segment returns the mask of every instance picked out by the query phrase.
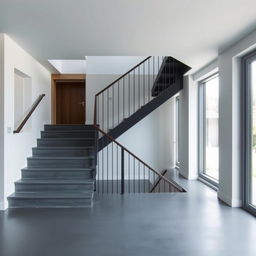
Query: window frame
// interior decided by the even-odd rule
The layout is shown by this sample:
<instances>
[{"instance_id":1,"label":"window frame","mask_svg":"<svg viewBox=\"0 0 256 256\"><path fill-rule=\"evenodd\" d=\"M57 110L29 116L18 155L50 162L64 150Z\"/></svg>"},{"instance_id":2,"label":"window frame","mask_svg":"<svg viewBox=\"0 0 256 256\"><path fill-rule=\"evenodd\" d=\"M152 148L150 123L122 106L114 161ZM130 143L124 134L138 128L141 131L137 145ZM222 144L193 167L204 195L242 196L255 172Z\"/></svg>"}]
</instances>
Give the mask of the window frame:
<instances>
[{"instance_id":1,"label":"window frame","mask_svg":"<svg viewBox=\"0 0 256 256\"><path fill-rule=\"evenodd\" d=\"M206 127L205 123L206 117L206 99L205 84L209 81L217 77L219 77L219 73L215 72L202 80L198 82L198 176L205 181L216 188L218 188L219 182L220 181L216 180L210 176L205 173L206 167L205 169L206 149Z\"/></svg>"},{"instance_id":2,"label":"window frame","mask_svg":"<svg viewBox=\"0 0 256 256\"><path fill-rule=\"evenodd\" d=\"M175 98L175 142L176 140L175 147L175 166L178 170L180 167L180 159L179 155L180 145L180 134L179 130L180 126L180 97L178 94Z\"/></svg>"},{"instance_id":3,"label":"window frame","mask_svg":"<svg viewBox=\"0 0 256 256\"><path fill-rule=\"evenodd\" d=\"M251 77L250 66L253 61L256 61L256 50L244 56L241 61L242 71L242 94L241 92L242 98L242 116L241 114L242 122L241 121L242 127L241 126L242 135L242 152L241 150L242 156L242 187L243 197L242 195L243 203L243 208L252 214L256 216L256 206L253 206L250 202L250 192L251 184L250 186L251 174L251 152L252 143L251 136L252 132L251 123L252 120L251 115L252 111L251 96L250 98L251 92Z\"/></svg>"}]
</instances>

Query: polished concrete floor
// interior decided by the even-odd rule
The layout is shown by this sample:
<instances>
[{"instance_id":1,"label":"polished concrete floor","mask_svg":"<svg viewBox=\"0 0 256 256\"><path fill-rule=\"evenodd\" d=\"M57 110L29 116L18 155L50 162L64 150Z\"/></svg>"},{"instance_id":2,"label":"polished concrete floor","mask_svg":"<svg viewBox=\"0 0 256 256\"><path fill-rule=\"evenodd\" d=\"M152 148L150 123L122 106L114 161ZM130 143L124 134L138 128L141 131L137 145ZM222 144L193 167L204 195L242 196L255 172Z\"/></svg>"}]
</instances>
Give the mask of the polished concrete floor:
<instances>
[{"instance_id":1,"label":"polished concrete floor","mask_svg":"<svg viewBox=\"0 0 256 256\"><path fill-rule=\"evenodd\" d=\"M133 195L96 197L93 209L23 209L0 212L0 256L102 256L122 256L126 255L133 256L168 256L256 256L256 218L241 209L233 209L218 201L216 197L216 192L198 181L187 182L183 181L189 193L163 194L137 194Z\"/></svg>"}]
</instances>

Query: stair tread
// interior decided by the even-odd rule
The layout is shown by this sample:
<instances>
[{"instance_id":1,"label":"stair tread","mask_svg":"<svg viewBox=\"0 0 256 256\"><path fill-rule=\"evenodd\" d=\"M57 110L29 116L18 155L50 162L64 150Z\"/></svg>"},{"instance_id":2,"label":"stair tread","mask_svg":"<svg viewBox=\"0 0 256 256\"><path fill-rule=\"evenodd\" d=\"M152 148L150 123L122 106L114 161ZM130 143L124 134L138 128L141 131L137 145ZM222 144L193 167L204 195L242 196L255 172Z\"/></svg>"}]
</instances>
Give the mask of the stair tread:
<instances>
[{"instance_id":1,"label":"stair tread","mask_svg":"<svg viewBox=\"0 0 256 256\"><path fill-rule=\"evenodd\" d=\"M93 184L94 182L94 180L93 179L81 180L82 179L77 180L69 179L71 180L63 179L58 180L42 179L21 179L17 181L14 183L19 184Z\"/></svg>"},{"instance_id":2,"label":"stair tread","mask_svg":"<svg viewBox=\"0 0 256 256\"><path fill-rule=\"evenodd\" d=\"M86 132L84 133L89 132L96 132L96 130L91 129L89 130L46 130L41 132L45 133L49 133L47 132L52 133L81 133Z\"/></svg>"},{"instance_id":3,"label":"stair tread","mask_svg":"<svg viewBox=\"0 0 256 256\"><path fill-rule=\"evenodd\" d=\"M9 198L7 199L16 198L21 198L19 199L25 198L29 199L48 198L54 198L58 199L59 198L63 199L70 198L92 198L92 192L57 192L53 191L55 192L16 192L7 197Z\"/></svg>"},{"instance_id":4,"label":"stair tread","mask_svg":"<svg viewBox=\"0 0 256 256\"><path fill-rule=\"evenodd\" d=\"M95 140L95 138L90 138L92 137L86 138L76 137L78 138L40 138L37 140L61 140L59 141L68 140Z\"/></svg>"},{"instance_id":5,"label":"stair tread","mask_svg":"<svg viewBox=\"0 0 256 256\"><path fill-rule=\"evenodd\" d=\"M83 146L79 147L75 146L70 146L56 147L52 148L54 147L40 146L42 147L33 147L33 149L41 149L39 150L43 149L48 150L46 149L55 150L76 150L91 149L95 149L95 146Z\"/></svg>"},{"instance_id":6,"label":"stair tread","mask_svg":"<svg viewBox=\"0 0 256 256\"><path fill-rule=\"evenodd\" d=\"M34 159L43 160L47 159L54 160L77 160L90 159L94 159L94 158L93 154L92 156L74 156L70 157L64 156L33 156L26 158L28 159L32 159L36 160Z\"/></svg>"},{"instance_id":7,"label":"stair tread","mask_svg":"<svg viewBox=\"0 0 256 256\"><path fill-rule=\"evenodd\" d=\"M93 171L96 169L94 168L72 168L74 167L70 168L57 168L47 167L49 168L44 167L40 168L41 167L28 167L21 169L24 171L30 171L34 170L41 171L72 171L70 172L75 171Z\"/></svg>"}]
</instances>

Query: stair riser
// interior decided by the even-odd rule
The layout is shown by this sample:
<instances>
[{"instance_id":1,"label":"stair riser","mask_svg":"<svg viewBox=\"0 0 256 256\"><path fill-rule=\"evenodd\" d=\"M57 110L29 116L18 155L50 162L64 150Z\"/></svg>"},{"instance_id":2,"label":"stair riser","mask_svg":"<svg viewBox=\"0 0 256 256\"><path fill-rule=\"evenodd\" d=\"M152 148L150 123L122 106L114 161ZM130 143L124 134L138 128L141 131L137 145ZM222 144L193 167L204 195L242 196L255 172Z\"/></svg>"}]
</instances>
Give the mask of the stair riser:
<instances>
[{"instance_id":1,"label":"stair riser","mask_svg":"<svg viewBox=\"0 0 256 256\"><path fill-rule=\"evenodd\" d=\"M41 138L95 138L95 131L85 131L67 132L69 131L65 132L49 131L42 131L41 134Z\"/></svg>"},{"instance_id":2,"label":"stair riser","mask_svg":"<svg viewBox=\"0 0 256 256\"><path fill-rule=\"evenodd\" d=\"M92 201L90 198L82 199L78 198L77 200L76 198L70 199L50 199L44 198L46 199L35 199L37 200L29 199L10 199L8 200L9 204L9 208L67 208L72 207L72 208L76 207L80 208L87 207L92 207Z\"/></svg>"},{"instance_id":3,"label":"stair riser","mask_svg":"<svg viewBox=\"0 0 256 256\"><path fill-rule=\"evenodd\" d=\"M55 157L53 156L60 157L66 157L64 156L71 157L78 157L89 156L93 156L95 153L95 149L83 149L85 150L76 149L72 150L74 149L69 150L63 149L57 149L51 148L47 149L35 148L31 151L33 152L33 156L50 156Z\"/></svg>"},{"instance_id":4,"label":"stair riser","mask_svg":"<svg viewBox=\"0 0 256 256\"><path fill-rule=\"evenodd\" d=\"M72 130L87 131L93 131L96 129L92 126L84 125L45 125L45 129L43 130L48 131L68 131Z\"/></svg>"},{"instance_id":5,"label":"stair riser","mask_svg":"<svg viewBox=\"0 0 256 256\"><path fill-rule=\"evenodd\" d=\"M92 179L93 177L93 172L87 171L69 171L65 172L59 171L50 171L52 172L44 171L22 171L22 179L40 179L44 180L47 179L52 180L52 179L56 180L61 179L61 180L65 179L69 180L70 179Z\"/></svg>"},{"instance_id":6,"label":"stair riser","mask_svg":"<svg viewBox=\"0 0 256 256\"><path fill-rule=\"evenodd\" d=\"M93 184L24 184L18 183L20 184L15 184L15 191L18 192L40 192L38 191L46 192L44 191L51 192L49 191L55 192L59 191L64 192L78 192L93 191L94 187Z\"/></svg>"},{"instance_id":7,"label":"stair riser","mask_svg":"<svg viewBox=\"0 0 256 256\"><path fill-rule=\"evenodd\" d=\"M60 140L52 140L42 139L38 139L37 143L38 147L82 147L91 146L95 146L95 140L64 140L66 139Z\"/></svg>"},{"instance_id":8,"label":"stair riser","mask_svg":"<svg viewBox=\"0 0 256 256\"><path fill-rule=\"evenodd\" d=\"M49 159L44 160L40 159L28 159L28 167L38 167L42 168L46 167L49 168L89 168L94 166L95 164L94 159L82 159L84 160L76 159L72 160L64 159L53 159L47 160Z\"/></svg>"}]
</instances>

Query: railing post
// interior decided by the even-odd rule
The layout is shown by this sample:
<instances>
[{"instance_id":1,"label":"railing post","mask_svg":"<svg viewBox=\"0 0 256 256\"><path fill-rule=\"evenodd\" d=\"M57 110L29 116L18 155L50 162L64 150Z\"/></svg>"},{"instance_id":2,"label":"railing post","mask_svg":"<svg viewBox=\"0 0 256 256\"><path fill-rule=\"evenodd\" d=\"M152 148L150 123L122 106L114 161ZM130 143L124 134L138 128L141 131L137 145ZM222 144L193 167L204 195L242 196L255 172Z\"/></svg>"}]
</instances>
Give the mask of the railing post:
<instances>
[{"instance_id":1,"label":"railing post","mask_svg":"<svg viewBox=\"0 0 256 256\"><path fill-rule=\"evenodd\" d=\"M124 194L124 150L122 147L121 152L121 194Z\"/></svg>"}]
</instances>

